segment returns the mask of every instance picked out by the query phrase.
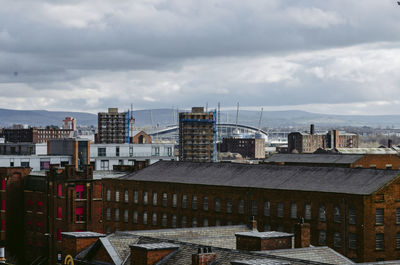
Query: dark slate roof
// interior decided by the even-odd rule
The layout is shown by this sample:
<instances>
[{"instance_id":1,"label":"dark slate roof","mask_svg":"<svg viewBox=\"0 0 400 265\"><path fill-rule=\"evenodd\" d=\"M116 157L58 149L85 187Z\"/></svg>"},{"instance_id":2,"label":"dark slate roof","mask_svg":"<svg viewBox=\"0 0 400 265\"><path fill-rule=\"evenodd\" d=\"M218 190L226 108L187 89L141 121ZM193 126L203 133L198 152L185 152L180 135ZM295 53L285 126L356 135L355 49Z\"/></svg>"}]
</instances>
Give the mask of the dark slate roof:
<instances>
[{"instance_id":1,"label":"dark slate roof","mask_svg":"<svg viewBox=\"0 0 400 265\"><path fill-rule=\"evenodd\" d=\"M236 236L252 237L256 237L264 239L267 238L277 238L288 237L292 237L295 235L293 234L292 234L281 232L276 231L260 232L256 230L257 231L241 232L235 233Z\"/></svg>"},{"instance_id":2,"label":"dark slate roof","mask_svg":"<svg viewBox=\"0 0 400 265\"><path fill-rule=\"evenodd\" d=\"M371 194L400 176L400 170L358 169L331 167L283 166L271 165L267 164L255 165L227 163L208 163L186 162L160 161L152 165L139 171L120 177L119 179L143 181L176 183L210 185L236 187L245 187L285 190L311 191L341 193L363 195Z\"/></svg>"},{"instance_id":3,"label":"dark slate roof","mask_svg":"<svg viewBox=\"0 0 400 265\"><path fill-rule=\"evenodd\" d=\"M274 154L274 155L266 159L265 162L276 163L284 163L282 162L291 163L303 163L324 164L351 164L361 159L364 155L357 154L357 155L330 154Z\"/></svg>"}]
</instances>

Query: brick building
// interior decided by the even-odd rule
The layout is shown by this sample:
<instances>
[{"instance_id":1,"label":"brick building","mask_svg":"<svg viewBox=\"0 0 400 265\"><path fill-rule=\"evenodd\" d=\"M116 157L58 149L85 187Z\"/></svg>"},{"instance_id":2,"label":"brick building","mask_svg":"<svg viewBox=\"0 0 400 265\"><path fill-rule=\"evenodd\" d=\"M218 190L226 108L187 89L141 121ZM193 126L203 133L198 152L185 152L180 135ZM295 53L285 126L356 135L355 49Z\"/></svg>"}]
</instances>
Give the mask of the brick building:
<instances>
[{"instance_id":1,"label":"brick building","mask_svg":"<svg viewBox=\"0 0 400 265\"><path fill-rule=\"evenodd\" d=\"M23 183L25 178L30 172L30 168L25 168L21 167L17 168L10 168L0 167L0 247L7 246L7 251L14 257L18 257L23 247L23 228L23 221L24 215L22 210L23 208Z\"/></svg>"},{"instance_id":2,"label":"brick building","mask_svg":"<svg viewBox=\"0 0 400 265\"><path fill-rule=\"evenodd\" d=\"M23 142L38 143L42 143L46 142L51 139L68 138L73 131L70 129L62 129L50 127L45 128L39 128L17 129L4 129L5 142L11 142L16 143Z\"/></svg>"},{"instance_id":3,"label":"brick building","mask_svg":"<svg viewBox=\"0 0 400 265\"><path fill-rule=\"evenodd\" d=\"M222 152L238 153L242 155L243 158L252 159L265 159L265 139L261 138L223 138L219 151Z\"/></svg>"},{"instance_id":4,"label":"brick building","mask_svg":"<svg viewBox=\"0 0 400 265\"><path fill-rule=\"evenodd\" d=\"M101 180L93 180L93 170L91 166L87 166L83 171L77 171L73 165L64 168L52 167L50 171L44 176L37 176L31 175L26 177L24 187L24 226L25 233L24 240L24 251L26 260L32 261L34 260L56 264L58 256L63 257L63 250L61 244L61 233L64 231L89 231L102 232L101 214L102 204L102 191Z\"/></svg>"},{"instance_id":5,"label":"brick building","mask_svg":"<svg viewBox=\"0 0 400 265\"><path fill-rule=\"evenodd\" d=\"M179 161L191 161L210 162L216 160L216 147L214 144L216 141L216 118L214 112L204 112L204 107L193 107L191 112L185 112L179 113Z\"/></svg>"},{"instance_id":6,"label":"brick building","mask_svg":"<svg viewBox=\"0 0 400 265\"><path fill-rule=\"evenodd\" d=\"M106 236L90 232L63 233L63 244L73 260L75 264L88 264L139 265L157 264L186 265L205 265L218 264L222 265L247 264L293 265L308 264L326 264L349 265L354 263L328 247L312 247L308 245L292 247L293 234L278 232L268 232L262 233L256 230L252 230L245 226L237 226L168 229L147 231L120 231ZM247 251L250 244L257 253ZM295 239L302 238L294 234ZM304 224L303 228L308 226Z\"/></svg>"},{"instance_id":7,"label":"brick building","mask_svg":"<svg viewBox=\"0 0 400 265\"><path fill-rule=\"evenodd\" d=\"M310 224L311 244L317 246L328 246L356 261L394 260L400 257L400 172L395 170L359 169L323 167L229 164L221 163L160 162L138 172L115 179L103 179L104 203L103 219L104 231L108 233L118 230L136 230L183 227L215 226L247 223L253 215L258 223L258 229L262 231L270 230L292 232L299 218L303 217Z\"/></svg>"},{"instance_id":8,"label":"brick building","mask_svg":"<svg viewBox=\"0 0 400 265\"><path fill-rule=\"evenodd\" d=\"M398 170L400 165L400 156L393 154L275 154L263 161L266 163L278 165L307 166L315 166L336 167L359 168L393 169Z\"/></svg>"},{"instance_id":9,"label":"brick building","mask_svg":"<svg viewBox=\"0 0 400 265\"><path fill-rule=\"evenodd\" d=\"M337 130L333 130L326 133L315 133L314 125L312 123L309 133L301 132L293 132L288 135L288 152L290 153L294 152L303 153L311 153L315 152L319 148L325 149L344 148L357 148L359 144L359 136L356 134L340 132Z\"/></svg>"},{"instance_id":10,"label":"brick building","mask_svg":"<svg viewBox=\"0 0 400 265\"><path fill-rule=\"evenodd\" d=\"M118 108L109 108L107 112L98 112L98 131L97 136L96 143L129 143L130 119L130 112L118 112Z\"/></svg>"}]
</instances>

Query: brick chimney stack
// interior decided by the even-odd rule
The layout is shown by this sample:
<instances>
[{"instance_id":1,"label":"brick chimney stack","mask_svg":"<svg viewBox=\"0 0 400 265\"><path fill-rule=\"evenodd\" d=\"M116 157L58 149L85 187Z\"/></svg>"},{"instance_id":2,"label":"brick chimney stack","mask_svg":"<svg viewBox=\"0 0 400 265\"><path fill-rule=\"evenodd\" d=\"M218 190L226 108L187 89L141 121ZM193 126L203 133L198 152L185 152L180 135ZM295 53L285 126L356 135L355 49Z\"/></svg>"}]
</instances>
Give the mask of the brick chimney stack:
<instances>
[{"instance_id":1,"label":"brick chimney stack","mask_svg":"<svg viewBox=\"0 0 400 265\"><path fill-rule=\"evenodd\" d=\"M392 148L392 140L390 139L388 139L388 148Z\"/></svg>"},{"instance_id":2,"label":"brick chimney stack","mask_svg":"<svg viewBox=\"0 0 400 265\"><path fill-rule=\"evenodd\" d=\"M174 244L168 243L155 243L151 244L135 244L129 246L131 251L131 265L152 265L156 264L168 255L177 250L179 246Z\"/></svg>"},{"instance_id":3,"label":"brick chimney stack","mask_svg":"<svg viewBox=\"0 0 400 265\"><path fill-rule=\"evenodd\" d=\"M235 234L236 238L236 249L238 250L255 251L259 251L281 249L288 249L292 248L292 242L293 234L272 231L270 232L260 232L257 230L253 230L248 232L240 232Z\"/></svg>"},{"instance_id":4,"label":"brick chimney stack","mask_svg":"<svg viewBox=\"0 0 400 265\"><path fill-rule=\"evenodd\" d=\"M202 248L198 248L198 253L192 255L192 265L208 265L212 263L216 260L216 254L212 252L212 248L210 247L206 247Z\"/></svg>"},{"instance_id":5,"label":"brick chimney stack","mask_svg":"<svg viewBox=\"0 0 400 265\"><path fill-rule=\"evenodd\" d=\"M310 246L310 224L306 223L304 223L304 219L302 218L300 222L301 223L296 224L295 227L295 248L305 248Z\"/></svg>"},{"instance_id":6,"label":"brick chimney stack","mask_svg":"<svg viewBox=\"0 0 400 265\"><path fill-rule=\"evenodd\" d=\"M74 257L79 253L97 241L100 237L104 237L106 235L102 234L88 231L89 232L65 232L61 233L62 237L62 242L63 256L65 256L61 258L65 258L66 255L70 255Z\"/></svg>"}]
</instances>

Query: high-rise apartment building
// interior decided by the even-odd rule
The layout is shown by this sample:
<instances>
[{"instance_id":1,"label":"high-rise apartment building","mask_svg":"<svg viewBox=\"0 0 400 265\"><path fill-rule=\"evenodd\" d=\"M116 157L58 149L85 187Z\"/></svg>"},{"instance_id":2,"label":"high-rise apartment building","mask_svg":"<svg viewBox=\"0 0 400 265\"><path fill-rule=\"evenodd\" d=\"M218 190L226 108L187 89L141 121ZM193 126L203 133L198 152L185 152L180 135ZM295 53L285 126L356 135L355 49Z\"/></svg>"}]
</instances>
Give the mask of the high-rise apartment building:
<instances>
[{"instance_id":1,"label":"high-rise apartment building","mask_svg":"<svg viewBox=\"0 0 400 265\"><path fill-rule=\"evenodd\" d=\"M193 107L191 112L183 112L179 114L179 159L182 161L192 161L211 162L216 159L216 125L215 112L204 112L204 107Z\"/></svg>"},{"instance_id":2,"label":"high-rise apartment building","mask_svg":"<svg viewBox=\"0 0 400 265\"><path fill-rule=\"evenodd\" d=\"M129 136L130 116L130 112L118 112L118 108L109 108L107 112L102 112L98 113L98 128L97 143L129 143Z\"/></svg>"}]
</instances>

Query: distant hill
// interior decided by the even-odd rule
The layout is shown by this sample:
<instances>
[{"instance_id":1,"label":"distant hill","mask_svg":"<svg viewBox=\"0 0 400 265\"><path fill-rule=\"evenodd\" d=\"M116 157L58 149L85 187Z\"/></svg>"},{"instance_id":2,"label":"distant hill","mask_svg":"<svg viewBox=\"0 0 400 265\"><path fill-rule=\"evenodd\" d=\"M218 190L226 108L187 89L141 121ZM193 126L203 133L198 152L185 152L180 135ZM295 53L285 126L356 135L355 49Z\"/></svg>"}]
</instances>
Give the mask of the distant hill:
<instances>
[{"instance_id":1,"label":"distant hill","mask_svg":"<svg viewBox=\"0 0 400 265\"><path fill-rule=\"evenodd\" d=\"M400 115L333 115L312 113L303 111L289 110L291 111L264 111L262 121L262 127L307 126L312 123L318 126L370 126L374 127L379 126L384 127L389 126L400 127ZM18 110L0 109L0 127L6 127L15 124L27 124L31 126L61 125L63 119L67 116L76 117L78 125L89 125L97 126L97 115L95 114L80 112L70 112L37 110ZM177 117L176 110L170 109L154 109L150 110L137 110L133 112L136 121L135 125L139 127L152 126L163 126L176 124ZM241 110L239 113L239 123L258 127L260 115L260 111L251 111ZM222 122L235 123L236 117L236 111L222 111L220 115Z\"/></svg>"}]
</instances>

